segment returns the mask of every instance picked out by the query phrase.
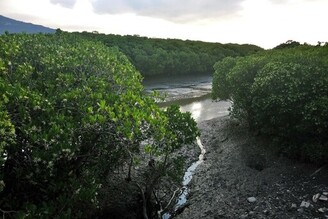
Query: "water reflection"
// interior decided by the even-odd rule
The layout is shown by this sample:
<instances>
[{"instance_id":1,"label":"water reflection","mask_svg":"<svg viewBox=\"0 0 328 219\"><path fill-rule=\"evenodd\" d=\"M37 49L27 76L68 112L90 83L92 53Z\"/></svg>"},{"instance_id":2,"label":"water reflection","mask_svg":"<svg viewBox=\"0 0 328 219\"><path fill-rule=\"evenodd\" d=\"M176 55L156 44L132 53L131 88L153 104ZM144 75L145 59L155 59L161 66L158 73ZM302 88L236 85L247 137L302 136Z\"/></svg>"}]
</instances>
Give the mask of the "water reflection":
<instances>
[{"instance_id":1,"label":"water reflection","mask_svg":"<svg viewBox=\"0 0 328 219\"><path fill-rule=\"evenodd\" d=\"M228 115L229 111L228 110L231 105L231 103L227 101L214 101L209 98L206 99L197 101L183 105L179 105L181 106L180 108L182 112L187 112L187 111L191 113L196 122L199 122L212 119L218 117Z\"/></svg>"},{"instance_id":2,"label":"water reflection","mask_svg":"<svg viewBox=\"0 0 328 219\"><path fill-rule=\"evenodd\" d=\"M194 119L196 120L200 117L202 110L202 103L200 102L195 102L197 103L193 103L191 107L191 113Z\"/></svg>"}]
</instances>

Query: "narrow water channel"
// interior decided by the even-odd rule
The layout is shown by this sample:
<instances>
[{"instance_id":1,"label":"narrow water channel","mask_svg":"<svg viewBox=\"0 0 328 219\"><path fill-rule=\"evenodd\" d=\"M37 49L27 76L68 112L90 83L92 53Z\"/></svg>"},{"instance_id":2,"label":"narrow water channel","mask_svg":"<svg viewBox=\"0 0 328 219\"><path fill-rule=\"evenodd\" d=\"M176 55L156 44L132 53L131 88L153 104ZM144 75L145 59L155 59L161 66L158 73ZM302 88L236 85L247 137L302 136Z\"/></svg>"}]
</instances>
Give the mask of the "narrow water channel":
<instances>
[{"instance_id":1,"label":"narrow water channel","mask_svg":"<svg viewBox=\"0 0 328 219\"><path fill-rule=\"evenodd\" d=\"M196 77L180 78L176 79L173 81L171 80L160 78L160 80L154 80L156 79L146 81L144 85L147 91L157 90L168 95L168 100L164 103L160 103L160 106L165 107L172 104L176 104L179 105L182 112L190 112L197 123L218 117L227 115L229 112L228 110L231 105L231 103L227 101L213 101L210 96L211 88L211 76L194 76ZM206 150L201 141L201 138L197 138L197 144L200 148L200 152L198 160L190 165L185 172L182 182L182 187L179 195L172 210L175 212L187 203L187 199L189 192L189 188L188 186L192 179L194 173L197 168L204 160ZM165 213L162 217L162 219L167 219L171 218L171 213Z\"/></svg>"},{"instance_id":2,"label":"narrow water channel","mask_svg":"<svg viewBox=\"0 0 328 219\"><path fill-rule=\"evenodd\" d=\"M224 101L218 101L220 102L213 101L207 97L203 99L198 99L197 101L191 102L180 106L180 110L183 112L190 112L197 123L207 120L226 115L229 113L230 102ZM182 182L182 187L179 195L173 208L173 212L176 212L180 208L184 206L187 202L187 198L190 190L188 186L192 179L194 173L197 167L204 161L204 157L206 152L206 150L201 141L201 138L197 138L197 144L200 149L200 153L199 157L197 161L191 164L185 172ZM162 217L162 219L167 219L171 218L171 213L165 213Z\"/></svg>"},{"instance_id":3,"label":"narrow water channel","mask_svg":"<svg viewBox=\"0 0 328 219\"><path fill-rule=\"evenodd\" d=\"M206 151L204 147L201 142L200 138L197 138L197 144L200 148L201 152L199 156L199 159L190 166L186 171L184 175L182 183L182 187L180 193L174 206L173 211L175 212L181 207L186 204L187 200L187 197L189 193L190 188L189 190L188 186L192 179L193 174L196 169L204 160L204 158ZM167 219L171 218L171 214L169 213L165 213L162 217L162 219Z\"/></svg>"}]
</instances>

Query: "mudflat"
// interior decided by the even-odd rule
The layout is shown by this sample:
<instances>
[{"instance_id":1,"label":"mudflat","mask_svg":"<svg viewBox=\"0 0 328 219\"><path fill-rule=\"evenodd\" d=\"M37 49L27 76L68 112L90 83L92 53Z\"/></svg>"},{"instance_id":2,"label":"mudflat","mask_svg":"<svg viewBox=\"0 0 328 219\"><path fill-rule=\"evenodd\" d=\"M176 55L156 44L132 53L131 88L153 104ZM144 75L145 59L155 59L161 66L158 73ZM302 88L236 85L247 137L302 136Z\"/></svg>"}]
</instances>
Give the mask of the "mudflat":
<instances>
[{"instance_id":1,"label":"mudflat","mask_svg":"<svg viewBox=\"0 0 328 219\"><path fill-rule=\"evenodd\" d=\"M326 198L328 194L328 166L317 166L288 159L275 151L270 145L270 140L250 132L247 127L232 119L228 116L221 117L199 123L199 127L201 131L201 140L206 149L206 159L196 170L190 185L190 197L188 197L188 203L175 218L179 219L220 218L270 218L289 219L312 218L328 218L328 202Z\"/></svg>"}]
</instances>

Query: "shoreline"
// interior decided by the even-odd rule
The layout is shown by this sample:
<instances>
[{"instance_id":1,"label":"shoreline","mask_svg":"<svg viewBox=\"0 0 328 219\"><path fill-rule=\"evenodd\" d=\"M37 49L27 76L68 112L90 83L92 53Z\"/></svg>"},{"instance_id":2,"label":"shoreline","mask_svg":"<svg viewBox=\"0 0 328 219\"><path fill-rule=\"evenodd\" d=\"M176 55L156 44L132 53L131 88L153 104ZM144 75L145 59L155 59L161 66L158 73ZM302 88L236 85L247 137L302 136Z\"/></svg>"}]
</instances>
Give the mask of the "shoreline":
<instances>
[{"instance_id":1,"label":"shoreline","mask_svg":"<svg viewBox=\"0 0 328 219\"><path fill-rule=\"evenodd\" d=\"M194 96L196 95L189 95L191 96L185 95L181 96L181 95L177 97L173 98L167 98L167 100L158 103L159 106L164 108L165 107L169 106L173 104L178 104L176 105L184 106L188 104L190 104L197 101L201 101L203 100L210 99L211 97L211 93L209 92L203 92L205 93Z\"/></svg>"}]
</instances>

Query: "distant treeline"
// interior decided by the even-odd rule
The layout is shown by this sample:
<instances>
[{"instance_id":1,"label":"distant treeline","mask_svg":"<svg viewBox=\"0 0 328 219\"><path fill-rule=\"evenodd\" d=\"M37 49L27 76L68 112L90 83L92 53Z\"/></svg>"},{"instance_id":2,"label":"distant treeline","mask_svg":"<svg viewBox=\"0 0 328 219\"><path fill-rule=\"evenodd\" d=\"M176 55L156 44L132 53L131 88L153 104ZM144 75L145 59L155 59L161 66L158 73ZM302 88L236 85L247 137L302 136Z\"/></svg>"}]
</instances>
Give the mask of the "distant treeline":
<instances>
[{"instance_id":1,"label":"distant treeline","mask_svg":"<svg viewBox=\"0 0 328 219\"><path fill-rule=\"evenodd\" d=\"M141 73L143 76L156 75L176 75L199 74L211 74L214 72L213 67L214 63L226 57L231 57L244 56L264 50L258 46L246 44L243 45L233 44L210 43L206 42L174 39L158 39L136 36L138 35L129 35L125 36L109 34L104 34L85 32L80 33L73 33L89 39L101 41L101 42L110 47L118 47L130 60Z\"/></svg>"}]
</instances>

